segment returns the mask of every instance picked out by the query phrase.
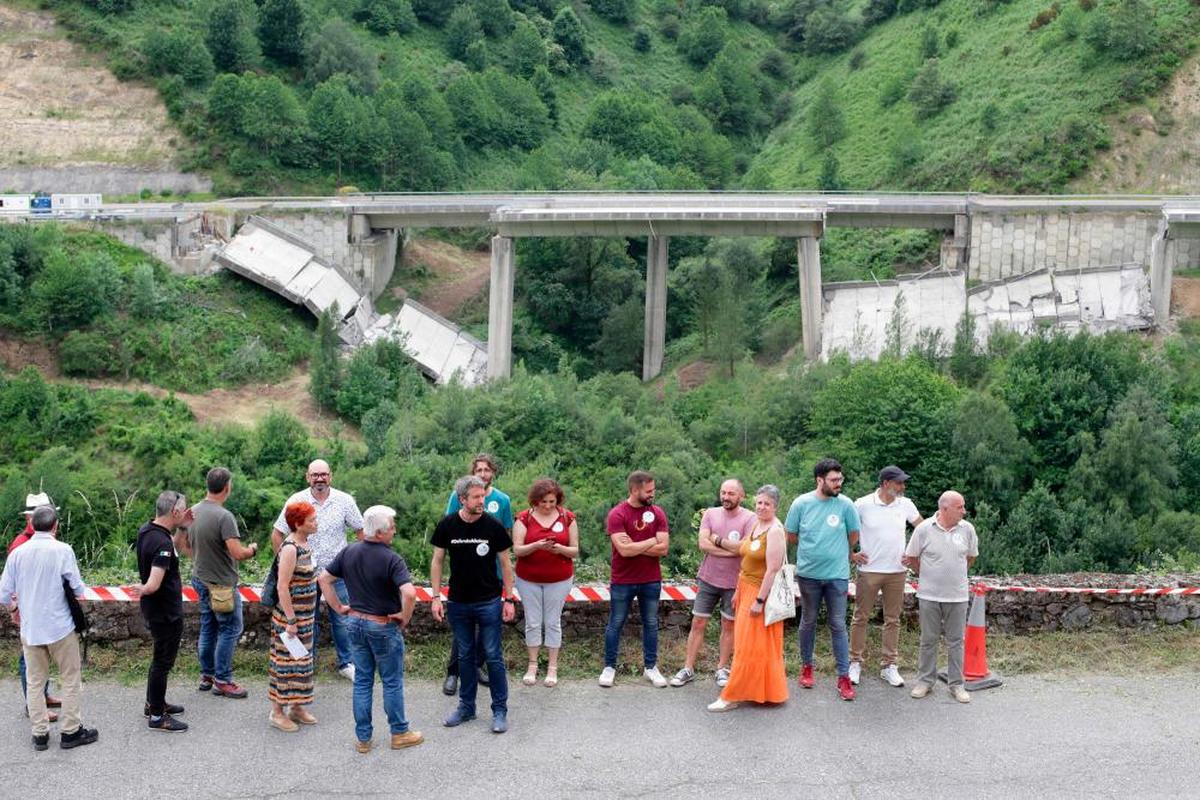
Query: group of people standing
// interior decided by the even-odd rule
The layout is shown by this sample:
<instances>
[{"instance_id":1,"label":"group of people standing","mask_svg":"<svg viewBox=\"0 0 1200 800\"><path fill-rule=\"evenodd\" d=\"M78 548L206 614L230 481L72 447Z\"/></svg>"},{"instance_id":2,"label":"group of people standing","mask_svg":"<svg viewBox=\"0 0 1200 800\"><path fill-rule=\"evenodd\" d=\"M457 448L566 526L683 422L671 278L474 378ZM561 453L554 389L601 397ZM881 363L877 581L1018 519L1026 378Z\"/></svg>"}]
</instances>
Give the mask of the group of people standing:
<instances>
[{"instance_id":1,"label":"group of people standing","mask_svg":"<svg viewBox=\"0 0 1200 800\"><path fill-rule=\"evenodd\" d=\"M977 540L958 493L945 492L934 517L924 521L903 492L909 476L895 466L882 470L878 490L853 503L841 495L842 467L827 458L814 466L815 489L795 499L781 523L779 488L768 484L755 491L753 512L742 506L746 492L736 478L723 481L719 506L704 511L697 544L703 553L684 666L668 682L657 666L658 603L662 588L661 560L671 548L668 517L655 503L655 476L636 470L627 479L628 496L610 511L605 524L611 547L611 601L599 685L610 688L616 681L620 635L636 599L641 619L644 676L657 688L692 683L707 621L719 607L722 621L716 679L721 694L708 709L724 711L744 702L781 703L788 699L782 621L764 624L766 597L795 542L800 614L801 687L814 687L813 652L819 606L827 610L841 698L853 701L864 655L866 626L878 595L883 594L884 626L881 679L894 686L905 685L897 669L899 621L908 567L920 572L921 655L914 697L925 696L934 682L938 639L947 641L951 693L963 703L970 700L962 685L962 645L967 596L967 568L977 553ZM318 722L311 710L321 605L326 608L338 673L352 681L357 750L371 751L373 680L379 675L393 749L410 747L424 740L408 723L403 698L404 631L413 615L416 593L408 567L391 545L396 532L395 509L377 504L360 513L352 496L332 488L330 465L317 459L306 470L307 487L288 498L272 530L274 591L269 656L269 726L288 733ZM475 718L479 683L489 685L493 733L508 730L508 681L501 641L502 625L515 619L514 586L523 604L528 665L522 683L538 683L541 648L548 650L544 686L556 686L563 613L580 550L578 524L557 481L541 477L527 491L527 508L514 517L510 498L492 484L499 468L491 455L478 454L468 474L457 481L431 539L432 617L449 623L453 642L443 690L458 699L443 725L453 728ZM237 563L257 554L257 544L243 545L235 516L224 507L234 484L231 472L218 466L206 474L206 498L191 507L180 492L165 490L156 499L155 517L139 530L136 547L141 584L133 588L153 641L144 712L152 731L184 732L183 707L166 700L167 679L177 657L183 630L181 553L192 557L191 583L200 609L200 691L238 700L249 693L233 679L233 652L244 626ZM71 547L56 540L57 513L47 501L29 510L28 544L10 553L0 580L0 600L19 616L35 749L46 749L49 719L46 675L49 659L57 663L64 683L62 748L95 741L99 733L80 723L78 646L67 595L82 596L83 586ZM846 600L851 563L857 565L857 604L852 633L846 636ZM906 546L906 525L915 527Z\"/></svg>"}]
</instances>

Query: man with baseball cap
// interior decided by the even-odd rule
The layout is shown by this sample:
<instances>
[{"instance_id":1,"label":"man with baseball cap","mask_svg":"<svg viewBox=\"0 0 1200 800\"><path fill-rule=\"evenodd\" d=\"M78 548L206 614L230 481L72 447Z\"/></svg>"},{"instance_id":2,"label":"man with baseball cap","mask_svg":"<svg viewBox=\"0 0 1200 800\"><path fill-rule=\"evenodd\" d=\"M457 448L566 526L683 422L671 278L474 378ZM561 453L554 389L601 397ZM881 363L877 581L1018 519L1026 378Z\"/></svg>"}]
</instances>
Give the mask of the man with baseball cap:
<instances>
[{"instance_id":1,"label":"man with baseball cap","mask_svg":"<svg viewBox=\"0 0 1200 800\"><path fill-rule=\"evenodd\" d=\"M27 542L34 534L32 519L34 511L41 506L53 506L51 499L45 492L27 494L24 511L20 513L25 517L26 523L25 529L8 544L7 553L8 557L18 548ZM19 674L23 697L27 694L27 668L23 650L19 659ZM62 703L60 698L49 693L49 681L47 681L45 690L46 704L48 708L60 708ZM49 722L57 722L58 714L54 711L48 711ZM19 611L14 610L14 622L19 623ZM55 511L60 510L55 505Z\"/></svg>"},{"instance_id":2,"label":"man with baseball cap","mask_svg":"<svg viewBox=\"0 0 1200 800\"><path fill-rule=\"evenodd\" d=\"M881 679L893 687L901 687L905 683L898 670L898 642L907 571L903 562L906 524L917 527L923 520L915 505L904 494L910 476L897 466L889 464L879 472L877 490L854 501L860 520L860 551L867 558L857 566L855 607L850 634L850 682L858 685L861 673L861 663L865 652L868 621L873 613L877 597L882 593L884 623L882 636Z\"/></svg>"}]
</instances>

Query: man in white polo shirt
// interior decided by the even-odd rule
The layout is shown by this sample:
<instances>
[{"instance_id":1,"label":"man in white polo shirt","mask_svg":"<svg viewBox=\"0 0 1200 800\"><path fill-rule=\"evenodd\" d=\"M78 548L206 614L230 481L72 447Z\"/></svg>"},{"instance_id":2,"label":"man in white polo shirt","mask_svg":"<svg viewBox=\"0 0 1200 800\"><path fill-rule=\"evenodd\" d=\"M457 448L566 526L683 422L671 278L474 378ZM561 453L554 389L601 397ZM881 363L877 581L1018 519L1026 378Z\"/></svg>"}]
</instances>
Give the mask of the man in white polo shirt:
<instances>
[{"instance_id":1,"label":"man in white polo shirt","mask_svg":"<svg viewBox=\"0 0 1200 800\"><path fill-rule=\"evenodd\" d=\"M861 673L861 663L865 653L868 621L873 613L877 597L882 594L884 619L880 677L893 687L905 686L897 666L899 633L907 573L903 562L906 524L916 527L923 520L913 502L904 496L909 475L897 466L890 465L880 470L878 489L855 501L861 524L860 541L861 551L868 559L857 567L855 607L850 634L850 681L857 686Z\"/></svg>"}]
</instances>

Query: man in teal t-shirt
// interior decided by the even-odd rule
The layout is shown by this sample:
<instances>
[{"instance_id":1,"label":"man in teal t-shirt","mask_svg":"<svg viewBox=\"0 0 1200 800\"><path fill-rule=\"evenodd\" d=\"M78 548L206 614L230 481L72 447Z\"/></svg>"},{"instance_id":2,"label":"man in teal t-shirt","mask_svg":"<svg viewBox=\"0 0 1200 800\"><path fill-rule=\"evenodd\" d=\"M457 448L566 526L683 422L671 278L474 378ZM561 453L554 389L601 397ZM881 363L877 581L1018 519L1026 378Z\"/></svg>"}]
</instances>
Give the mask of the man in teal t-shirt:
<instances>
[{"instance_id":1,"label":"man in teal t-shirt","mask_svg":"<svg viewBox=\"0 0 1200 800\"><path fill-rule=\"evenodd\" d=\"M488 492L485 497L484 508L485 512L497 520L511 535L514 519L509 496L495 487L492 482L500 470L495 459L487 453L479 453L472 459L470 474L483 480ZM457 693L459 676L457 651L458 643L452 636L450 656L443 685L443 693L451 697ZM488 685L489 681L485 666L483 645L479 643L477 650L479 657L479 684ZM446 515L457 513L462 507L459 499L453 489L447 502Z\"/></svg>"},{"instance_id":2,"label":"man in teal t-shirt","mask_svg":"<svg viewBox=\"0 0 1200 800\"><path fill-rule=\"evenodd\" d=\"M843 700L853 700L856 694L849 680L849 645L846 622L850 562L865 562L865 557L853 551L858 542L860 525L857 511L852 501L841 495L843 477L841 464L833 459L823 459L814 466L815 490L795 498L790 507L784 524L788 534L797 538L796 571L802 605L799 640L803 664L800 685L804 688L813 688L813 659L816 625L821 603L825 602L838 674L838 691Z\"/></svg>"}]
</instances>

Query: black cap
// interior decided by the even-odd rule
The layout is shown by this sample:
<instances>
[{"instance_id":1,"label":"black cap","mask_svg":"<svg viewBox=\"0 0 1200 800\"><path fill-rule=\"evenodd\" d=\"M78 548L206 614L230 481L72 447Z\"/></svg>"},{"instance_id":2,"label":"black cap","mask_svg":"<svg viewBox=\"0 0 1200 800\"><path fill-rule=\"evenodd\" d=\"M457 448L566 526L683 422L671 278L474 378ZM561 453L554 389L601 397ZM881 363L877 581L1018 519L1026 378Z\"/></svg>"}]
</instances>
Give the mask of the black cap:
<instances>
[{"instance_id":1,"label":"black cap","mask_svg":"<svg viewBox=\"0 0 1200 800\"><path fill-rule=\"evenodd\" d=\"M883 468L879 473L878 480L881 485L884 481L889 481L907 482L911 477L900 468L894 465L890 465Z\"/></svg>"}]
</instances>

